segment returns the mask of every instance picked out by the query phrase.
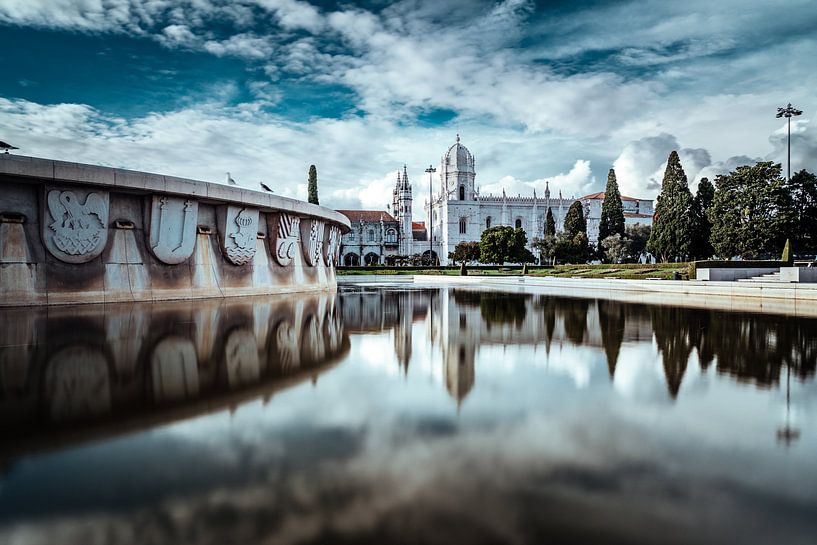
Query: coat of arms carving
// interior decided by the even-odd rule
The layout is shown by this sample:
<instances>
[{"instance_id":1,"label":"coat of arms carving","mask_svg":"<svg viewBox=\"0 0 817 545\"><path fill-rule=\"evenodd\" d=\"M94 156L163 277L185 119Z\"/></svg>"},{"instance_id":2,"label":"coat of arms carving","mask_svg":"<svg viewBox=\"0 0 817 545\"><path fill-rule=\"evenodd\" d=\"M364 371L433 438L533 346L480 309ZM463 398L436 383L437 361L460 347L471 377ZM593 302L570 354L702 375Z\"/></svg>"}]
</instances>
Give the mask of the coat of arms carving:
<instances>
[{"instance_id":1,"label":"coat of arms carving","mask_svg":"<svg viewBox=\"0 0 817 545\"><path fill-rule=\"evenodd\" d=\"M235 265L243 265L250 262L255 254L258 229L259 213L257 209L244 208L236 206L227 206L219 209L219 228L221 235L221 245L227 259Z\"/></svg>"},{"instance_id":2,"label":"coat of arms carving","mask_svg":"<svg viewBox=\"0 0 817 545\"><path fill-rule=\"evenodd\" d=\"M288 266L294 258L298 247L300 224L301 218L295 215L282 212L276 214L272 214L268 216L268 228L270 244L270 249L276 262L282 266Z\"/></svg>"},{"instance_id":3,"label":"coat of arms carving","mask_svg":"<svg viewBox=\"0 0 817 545\"><path fill-rule=\"evenodd\" d=\"M324 230L325 225L324 221L316 219L309 219L301 222L301 230L302 240L304 240L303 249L305 259L308 265L313 267L319 265L323 251Z\"/></svg>"},{"instance_id":4,"label":"coat of arms carving","mask_svg":"<svg viewBox=\"0 0 817 545\"><path fill-rule=\"evenodd\" d=\"M51 254L65 262L77 264L87 262L99 256L105 248L108 232L109 193L77 189L67 190L46 187L45 196L46 205L43 216L42 233L44 244Z\"/></svg>"},{"instance_id":5,"label":"coat of arms carving","mask_svg":"<svg viewBox=\"0 0 817 545\"><path fill-rule=\"evenodd\" d=\"M194 250L196 238L196 228L198 216L198 202L188 198L174 197L162 195L154 195L151 202L150 219L149 245L153 254L162 262L173 265L181 263L189 259Z\"/></svg>"},{"instance_id":6,"label":"coat of arms carving","mask_svg":"<svg viewBox=\"0 0 817 545\"><path fill-rule=\"evenodd\" d=\"M339 258L341 235L340 228L335 225L327 225L326 230L326 239L324 253L324 261L326 265L331 267L336 265Z\"/></svg>"}]
</instances>

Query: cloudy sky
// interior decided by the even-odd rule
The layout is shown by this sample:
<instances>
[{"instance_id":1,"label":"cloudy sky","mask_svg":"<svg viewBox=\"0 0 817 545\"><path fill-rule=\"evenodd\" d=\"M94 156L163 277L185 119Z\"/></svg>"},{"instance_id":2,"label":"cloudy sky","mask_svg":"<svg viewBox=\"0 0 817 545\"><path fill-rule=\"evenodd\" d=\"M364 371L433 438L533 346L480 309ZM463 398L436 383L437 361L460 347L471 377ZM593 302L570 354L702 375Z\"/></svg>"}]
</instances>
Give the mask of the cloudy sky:
<instances>
[{"instance_id":1,"label":"cloudy sky","mask_svg":"<svg viewBox=\"0 0 817 545\"><path fill-rule=\"evenodd\" d=\"M254 188L261 179L281 194L305 198L305 178L310 163L318 166L322 204L332 207L385 208L397 169L405 165L421 197L427 192L426 165L437 163L458 132L477 159L477 182L484 192L528 193L548 181L567 196L602 190L608 168L615 166L624 194L654 197L667 154L677 148L691 182L757 159L785 160L785 125L775 117L776 108L790 101L806 113L793 124L793 168L817 169L817 124L811 121L817 108L817 13L811 0L752 2L737 0L671 2L420 0L354 2L281 0L4 0L0 5L0 138L21 148L20 153L129 168L223 182L227 171L240 183Z\"/></svg>"}]
</instances>

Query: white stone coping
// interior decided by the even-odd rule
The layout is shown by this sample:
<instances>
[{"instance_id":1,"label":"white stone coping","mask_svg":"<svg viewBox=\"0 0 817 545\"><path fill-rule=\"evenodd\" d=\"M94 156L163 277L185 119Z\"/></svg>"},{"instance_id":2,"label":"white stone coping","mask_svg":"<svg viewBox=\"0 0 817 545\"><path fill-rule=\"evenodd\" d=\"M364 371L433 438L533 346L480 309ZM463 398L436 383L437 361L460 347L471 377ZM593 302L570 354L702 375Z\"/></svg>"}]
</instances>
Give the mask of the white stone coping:
<instances>
[{"instance_id":1,"label":"white stone coping","mask_svg":"<svg viewBox=\"0 0 817 545\"><path fill-rule=\"evenodd\" d=\"M202 202L223 202L257 207L263 211L285 211L295 214L319 217L341 225L345 233L351 230L350 220L344 215L329 208L277 195L236 186L123 169L9 154L0 154L0 175L5 175L59 183L63 182L107 187L115 191L144 193L148 194L157 193L195 197Z\"/></svg>"},{"instance_id":2,"label":"white stone coping","mask_svg":"<svg viewBox=\"0 0 817 545\"><path fill-rule=\"evenodd\" d=\"M499 288L511 291L521 291L570 297L601 298L635 303L656 304L698 308L710 308L734 311L783 314L795 316L817 316L817 284L805 284L773 282L750 282L643 280L569 278L517 276L498 276L394 275L337 275L338 286L346 285L385 284L405 285L410 280L416 286Z\"/></svg>"}]
</instances>

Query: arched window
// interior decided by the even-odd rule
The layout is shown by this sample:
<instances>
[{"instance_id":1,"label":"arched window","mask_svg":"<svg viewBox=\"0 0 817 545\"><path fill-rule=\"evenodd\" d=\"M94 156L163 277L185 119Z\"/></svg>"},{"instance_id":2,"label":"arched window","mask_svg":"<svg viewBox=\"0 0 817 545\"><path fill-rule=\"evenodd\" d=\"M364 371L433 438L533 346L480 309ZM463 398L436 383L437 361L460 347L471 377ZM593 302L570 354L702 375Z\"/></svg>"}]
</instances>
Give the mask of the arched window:
<instances>
[{"instance_id":1,"label":"arched window","mask_svg":"<svg viewBox=\"0 0 817 545\"><path fill-rule=\"evenodd\" d=\"M522 220L520 219L516 219L515 223L515 227L517 228L521 228L522 226Z\"/></svg>"},{"instance_id":2,"label":"arched window","mask_svg":"<svg viewBox=\"0 0 817 545\"><path fill-rule=\"evenodd\" d=\"M491 226L492 219L489 215L486 219L485 225L486 229L490 228Z\"/></svg>"},{"instance_id":3,"label":"arched window","mask_svg":"<svg viewBox=\"0 0 817 545\"><path fill-rule=\"evenodd\" d=\"M398 242L397 241L397 234L396 230L392 229L389 229L386 231L385 242L390 243Z\"/></svg>"},{"instance_id":4,"label":"arched window","mask_svg":"<svg viewBox=\"0 0 817 545\"><path fill-rule=\"evenodd\" d=\"M465 234L467 229L467 227L466 218L462 217L459 221L459 233L461 234Z\"/></svg>"},{"instance_id":5,"label":"arched window","mask_svg":"<svg viewBox=\"0 0 817 545\"><path fill-rule=\"evenodd\" d=\"M368 240L369 242L373 242L376 240L375 235L375 230L373 229L369 229L368 232Z\"/></svg>"},{"instance_id":6,"label":"arched window","mask_svg":"<svg viewBox=\"0 0 817 545\"><path fill-rule=\"evenodd\" d=\"M459 189L459 200L465 200L465 190L464 186L460 186Z\"/></svg>"}]
</instances>

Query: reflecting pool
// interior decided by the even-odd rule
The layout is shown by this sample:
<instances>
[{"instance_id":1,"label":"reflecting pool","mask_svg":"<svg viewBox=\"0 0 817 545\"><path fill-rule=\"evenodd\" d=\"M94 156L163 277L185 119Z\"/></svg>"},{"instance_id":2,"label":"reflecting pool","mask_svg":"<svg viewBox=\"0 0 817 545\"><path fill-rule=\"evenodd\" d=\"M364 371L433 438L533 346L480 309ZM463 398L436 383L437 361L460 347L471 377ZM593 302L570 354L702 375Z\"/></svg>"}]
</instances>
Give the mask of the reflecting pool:
<instances>
[{"instance_id":1,"label":"reflecting pool","mask_svg":"<svg viewBox=\"0 0 817 545\"><path fill-rule=\"evenodd\" d=\"M625 303L607 300L487 290L349 287L334 293L172 303L0 310L0 544L494 543L817 543L817 318Z\"/></svg>"}]
</instances>

